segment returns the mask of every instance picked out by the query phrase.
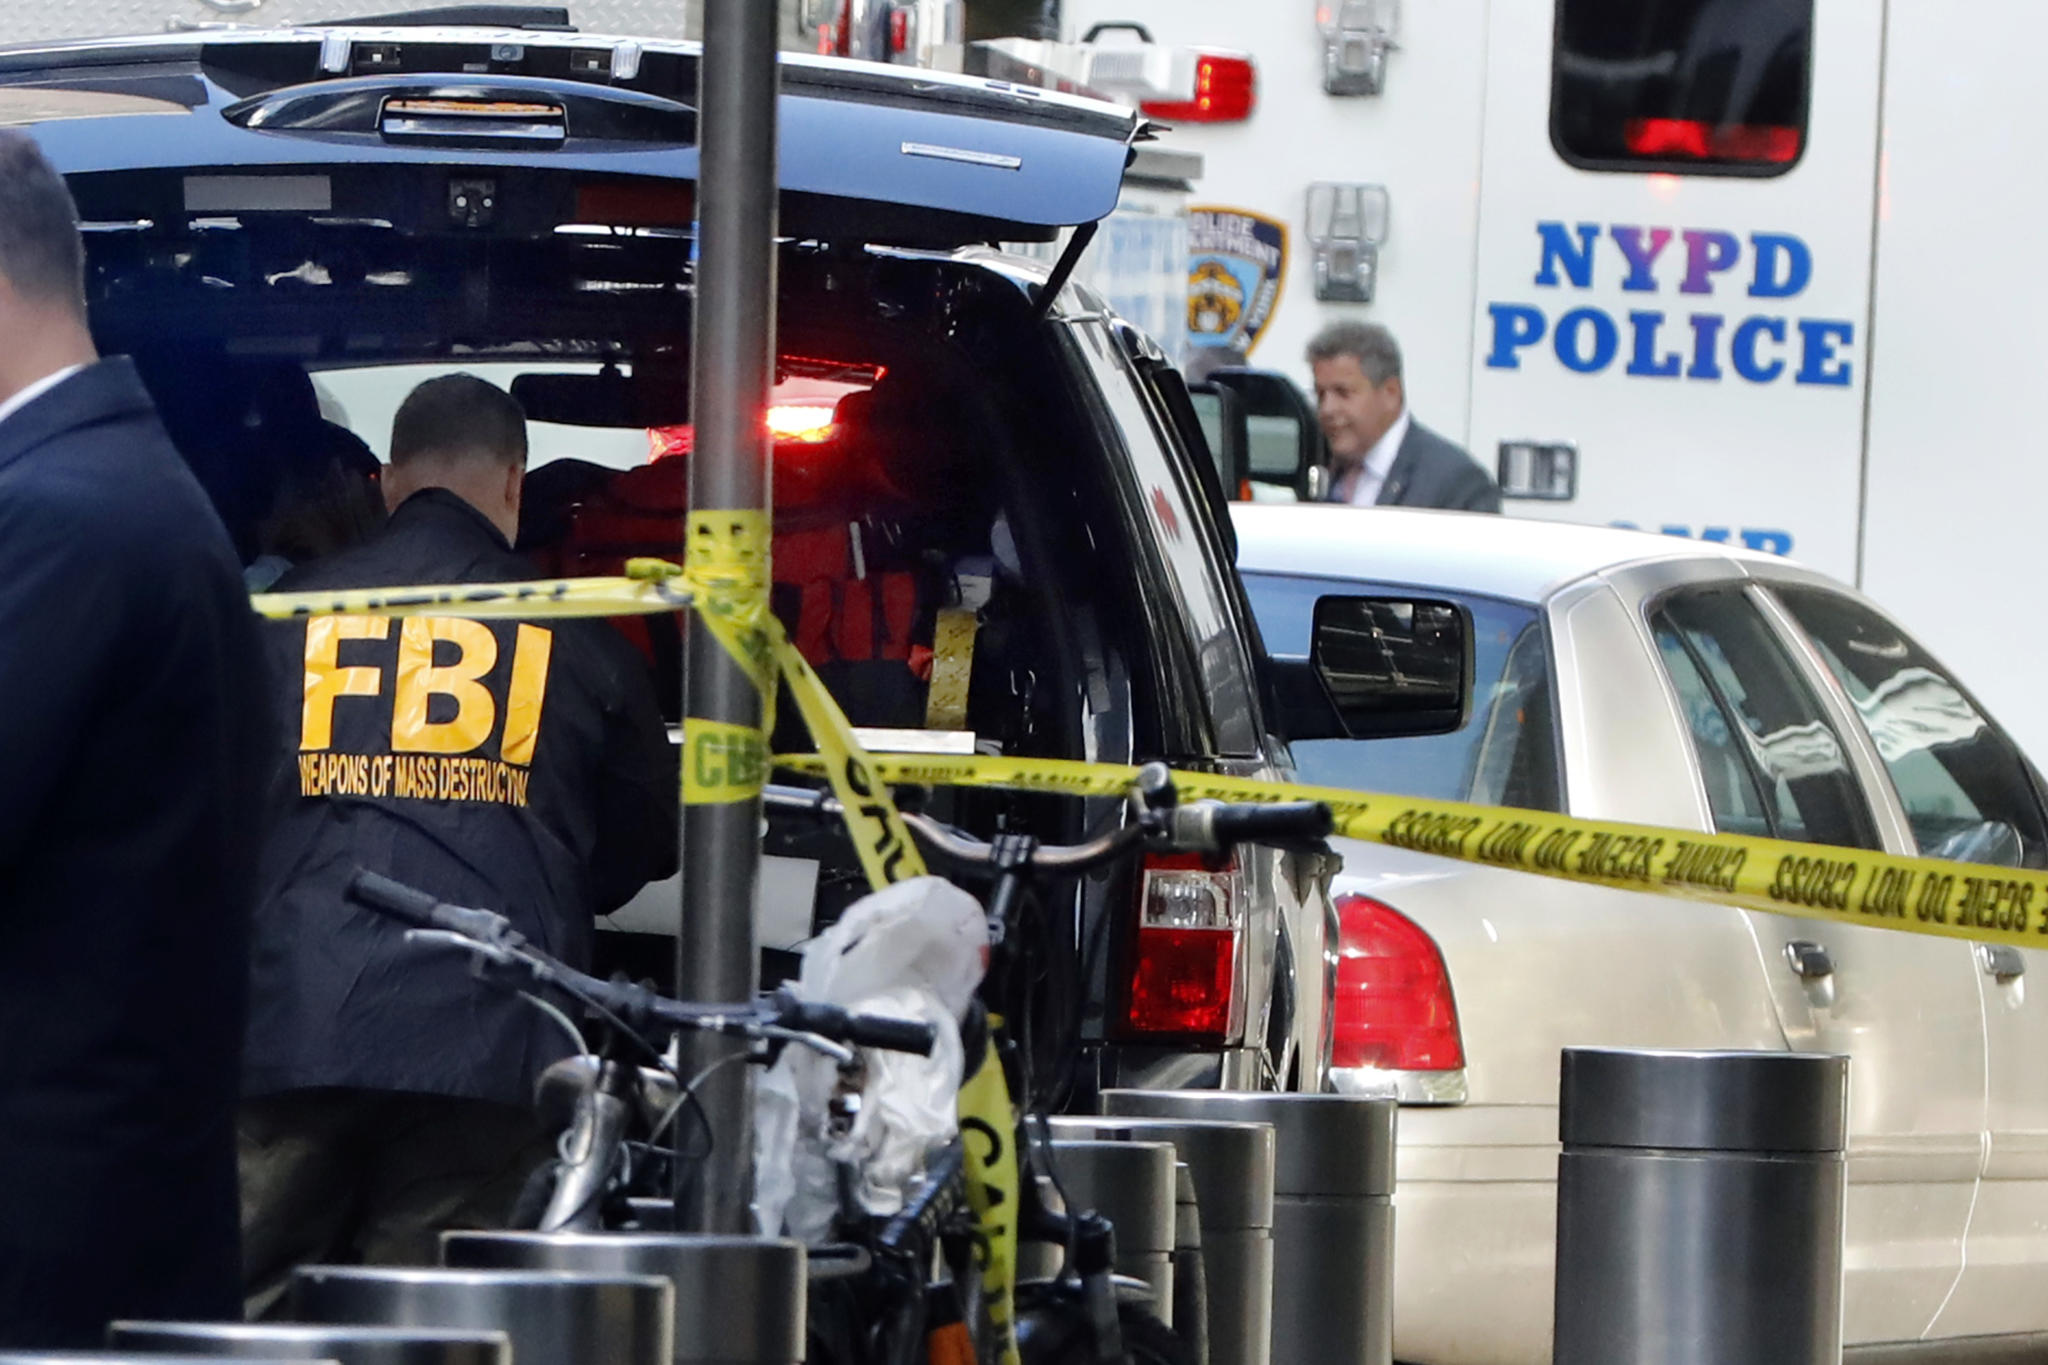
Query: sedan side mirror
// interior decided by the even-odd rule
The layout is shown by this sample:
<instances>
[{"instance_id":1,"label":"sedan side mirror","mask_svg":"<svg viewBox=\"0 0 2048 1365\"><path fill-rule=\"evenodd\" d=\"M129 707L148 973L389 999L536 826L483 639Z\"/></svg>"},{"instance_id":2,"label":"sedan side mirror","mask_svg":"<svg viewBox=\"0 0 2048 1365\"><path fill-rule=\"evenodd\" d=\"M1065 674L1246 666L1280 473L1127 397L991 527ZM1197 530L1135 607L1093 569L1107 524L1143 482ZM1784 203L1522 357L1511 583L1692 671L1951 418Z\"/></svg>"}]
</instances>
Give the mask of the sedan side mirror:
<instances>
[{"instance_id":1,"label":"sedan side mirror","mask_svg":"<svg viewBox=\"0 0 2048 1365\"><path fill-rule=\"evenodd\" d=\"M1273 702L1288 740L1421 736L1453 732L1465 723L1471 698L1473 662L1470 620L1456 603L1432 599L1326 596L1317 600L1309 659L1273 659Z\"/></svg>"},{"instance_id":2,"label":"sedan side mirror","mask_svg":"<svg viewBox=\"0 0 2048 1365\"><path fill-rule=\"evenodd\" d=\"M1229 429L1220 446L1241 451L1241 477L1252 484L1290 490L1299 501L1318 501L1328 490L1327 455L1314 404L1290 378L1277 372L1225 367L1208 372L1203 383L1229 393L1234 400L1217 416Z\"/></svg>"}]
</instances>

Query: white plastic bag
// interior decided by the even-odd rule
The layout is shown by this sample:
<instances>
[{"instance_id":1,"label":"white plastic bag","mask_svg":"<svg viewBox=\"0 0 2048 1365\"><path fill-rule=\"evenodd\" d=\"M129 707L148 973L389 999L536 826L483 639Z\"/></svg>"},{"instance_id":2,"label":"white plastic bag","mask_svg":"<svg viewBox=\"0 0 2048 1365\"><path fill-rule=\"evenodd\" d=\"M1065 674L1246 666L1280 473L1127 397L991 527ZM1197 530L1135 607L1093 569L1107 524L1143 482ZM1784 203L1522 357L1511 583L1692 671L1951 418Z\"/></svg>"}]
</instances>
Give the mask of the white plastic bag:
<instances>
[{"instance_id":1,"label":"white plastic bag","mask_svg":"<svg viewBox=\"0 0 2048 1365\"><path fill-rule=\"evenodd\" d=\"M865 1050L867 1073L850 1130L835 1140L826 1133L829 1106L840 1079L835 1062L807 1048L790 1046L756 1089L756 1218L763 1233L783 1233L813 1242L826 1239L838 1205L834 1161L850 1161L860 1173L855 1192L864 1210L877 1216L896 1212L930 1150L954 1136L963 1057L958 1027L985 970L988 942L984 911L976 898L940 878L925 876L864 897L805 948L796 990L802 997L858 1012L931 1021L939 1036L930 1057L882 1050Z\"/></svg>"}]
</instances>

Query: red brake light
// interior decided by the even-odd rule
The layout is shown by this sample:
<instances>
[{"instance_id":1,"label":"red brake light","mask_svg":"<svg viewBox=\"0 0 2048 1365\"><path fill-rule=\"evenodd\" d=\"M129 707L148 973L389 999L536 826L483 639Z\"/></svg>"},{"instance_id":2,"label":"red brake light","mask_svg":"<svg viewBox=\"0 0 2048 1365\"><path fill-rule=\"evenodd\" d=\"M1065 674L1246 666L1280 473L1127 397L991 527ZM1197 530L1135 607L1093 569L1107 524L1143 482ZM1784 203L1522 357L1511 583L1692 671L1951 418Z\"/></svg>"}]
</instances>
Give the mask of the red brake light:
<instances>
[{"instance_id":1,"label":"red brake light","mask_svg":"<svg viewBox=\"0 0 2048 1365\"><path fill-rule=\"evenodd\" d=\"M1462 1069L1464 1060L1455 1003L1448 974L1438 947L1424 930L1388 906L1364 896L1348 895L1337 899L1341 930L1337 976L1332 1065L1406 1071L1437 1071Z\"/></svg>"},{"instance_id":2,"label":"red brake light","mask_svg":"<svg viewBox=\"0 0 2048 1365\"><path fill-rule=\"evenodd\" d=\"M1146 859L1141 881L1138 927L1132 941L1125 987L1123 1030L1128 1035L1219 1045L1232 1041L1242 1031L1242 996L1238 984L1245 890L1242 876L1234 864L1219 867L1195 857L1155 856Z\"/></svg>"},{"instance_id":3,"label":"red brake light","mask_svg":"<svg viewBox=\"0 0 2048 1365\"><path fill-rule=\"evenodd\" d=\"M1244 121L1250 117L1256 105L1256 65L1246 56L1203 53L1198 56L1193 99L1186 101L1145 102L1141 107L1146 114L1165 120L1209 123Z\"/></svg>"},{"instance_id":4,"label":"red brake light","mask_svg":"<svg viewBox=\"0 0 2048 1365\"><path fill-rule=\"evenodd\" d=\"M777 440L811 444L821 443L831 438L836 432L836 409L832 406L802 403L773 404L766 414L766 424L772 436Z\"/></svg>"},{"instance_id":5,"label":"red brake light","mask_svg":"<svg viewBox=\"0 0 2048 1365\"><path fill-rule=\"evenodd\" d=\"M904 8L896 8L889 15L889 39L891 55L899 57L911 50L911 11Z\"/></svg>"},{"instance_id":6,"label":"red brake light","mask_svg":"<svg viewBox=\"0 0 2048 1365\"><path fill-rule=\"evenodd\" d=\"M1698 120L1667 118L1632 118L1623 129L1625 147L1635 156L1774 164L1788 164L1798 159L1801 143L1800 128L1764 125L1714 125Z\"/></svg>"}]
</instances>

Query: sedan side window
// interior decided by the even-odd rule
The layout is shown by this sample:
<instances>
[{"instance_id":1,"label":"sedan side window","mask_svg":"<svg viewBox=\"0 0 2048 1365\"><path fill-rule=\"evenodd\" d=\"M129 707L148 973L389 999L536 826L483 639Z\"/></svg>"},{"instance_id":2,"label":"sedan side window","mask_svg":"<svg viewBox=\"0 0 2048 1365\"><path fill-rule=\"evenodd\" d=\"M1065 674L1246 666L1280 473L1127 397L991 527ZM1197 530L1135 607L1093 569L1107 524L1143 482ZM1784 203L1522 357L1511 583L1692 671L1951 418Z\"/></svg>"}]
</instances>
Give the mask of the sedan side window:
<instances>
[{"instance_id":1,"label":"sedan side window","mask_svg":"<svg viewBox=\"0 0 2048 1365\"><path fill-rule=\"evenodd\" d=\"M1890 773L1921 854L1935 858L2033 868L2048 867L2048 823L2020 752L1919 645L1862 604L1823 589L1787 588L1773 590L1814 642L1827 666L1848 693Z\"/></svg>"},{"instance_id":2,"label":"sedan side window","mask_svg":"<svg viewBox=\"0 0 2048 1365\"><path fill-rule=\"evenodd\" d=\"M1853 847L1876 848L1875 826L1839 738L1758 609L1738 589L1685 593L1666 600L1650 618L1653 637L1685 713L1717 830Z\"/></svg>"}]
</instances>

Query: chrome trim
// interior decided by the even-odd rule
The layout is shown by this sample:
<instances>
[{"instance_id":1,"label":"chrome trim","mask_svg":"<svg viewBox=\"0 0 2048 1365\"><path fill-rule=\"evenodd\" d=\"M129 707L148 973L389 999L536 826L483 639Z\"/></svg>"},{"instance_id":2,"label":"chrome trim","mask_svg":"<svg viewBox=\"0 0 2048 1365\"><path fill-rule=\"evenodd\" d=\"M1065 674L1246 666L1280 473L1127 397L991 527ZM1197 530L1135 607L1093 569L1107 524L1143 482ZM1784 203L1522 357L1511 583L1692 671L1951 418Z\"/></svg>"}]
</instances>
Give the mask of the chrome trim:
<instances>
[{"instance_id":1,"label":"chrome trim","mask_svg":"<svg viewBox=\"0 0 2048 1365\"><path fill-rule=\"evenodd\" d=\"M1020 170L1023 162L1021 157L917 142L903 142L901 146L902 155L935 159L1005 170Z\"/></svg>"},{"instance_id":2,"label":"chrome trim","mask_svg":"<svg viewBox=\"0 0 2048 1365\"><path fill-rule=\"evenodd\" d=\"M1469 1087L1465 1069L1434 1071L1391 1070L1371 1067L1331 1067L1328 1073L1328 1088L1338 1094L1374 1098L1392 1098L1405 1105L1430 1106L1460 1105L1469 1101Z\"/></svg>"}]
</instances>

